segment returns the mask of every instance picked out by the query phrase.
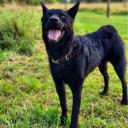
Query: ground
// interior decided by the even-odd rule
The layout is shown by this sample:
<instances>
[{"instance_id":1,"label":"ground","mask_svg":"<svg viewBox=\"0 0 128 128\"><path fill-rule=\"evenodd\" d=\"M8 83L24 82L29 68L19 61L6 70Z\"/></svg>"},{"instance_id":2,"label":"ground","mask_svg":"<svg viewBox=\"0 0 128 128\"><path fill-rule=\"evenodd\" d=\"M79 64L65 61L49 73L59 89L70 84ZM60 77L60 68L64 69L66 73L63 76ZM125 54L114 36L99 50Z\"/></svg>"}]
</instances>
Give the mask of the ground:
<instances>
[{"instance_id":1,"label":"ground","mask_svg":"<svg viewBox=\"0 0 128 128\"><path fill-rule=\"evenodd\" d=\"M59 120L60 114L61 111L57 94L50 74L49 69L45 48L42 40L41 39L41 23L40 19L42 14L40 6L35 7L14 5L6 5L0 8L0 25L6 19L13 17L19 20L18 23L22 22L22 26L21 26L28 35L33 36L35 41L35 49L32 56L20 55L14 51L8 50L0 50L0 128L61 128ZM111 64L108 64L108 72L110 77L109 88L109 95L105 97L101 97L99 94L103 88L103 79L98 69L98 68L87 77L85 81L83 86L81 107L79 121L80 128L128 128L128 106L121 106L120 104L122 95L122 91L121 84L112 67ZM84 5L82 4L75 21L74 28L76 34L83 34L95 31L97 29L101 26L106 24L110 24L115 26L122 38L124 42L126 51L126 56L128 59L128 36L127 11L126 7L120 4L115 5L114 3L112 6L112 15L108 20L105 16L105 5L100 6L96 5ZM72 104L72 96L69 88L66 86L67 99L68 103L68 112L69 110L68 119L66 126L68 128L70 121L70 116ZM126 79L128 83L128 66L127 68ZM54 5L48 5L51 7Z\"/></svg>"}]
</instances>

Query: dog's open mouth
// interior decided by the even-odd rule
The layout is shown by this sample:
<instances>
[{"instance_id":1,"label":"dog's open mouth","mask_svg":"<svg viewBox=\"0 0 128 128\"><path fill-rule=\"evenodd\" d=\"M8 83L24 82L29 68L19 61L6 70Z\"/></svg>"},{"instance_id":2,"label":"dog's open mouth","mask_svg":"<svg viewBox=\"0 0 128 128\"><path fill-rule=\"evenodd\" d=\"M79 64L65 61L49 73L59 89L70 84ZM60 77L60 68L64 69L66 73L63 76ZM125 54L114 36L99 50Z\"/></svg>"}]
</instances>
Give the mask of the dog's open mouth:
<instances>
[{"instance_id":1,"label":"dog's open mouth","mask_svg":"<svg viewBox=\"0 0 128 128\"><path fill-rule=\"evenodd\" d=\"M52 41L58 42L62 37L64 33L64 30L62 29L51 29L49 30L48 31L48 39Z\"/></svg>"}]
</instances>

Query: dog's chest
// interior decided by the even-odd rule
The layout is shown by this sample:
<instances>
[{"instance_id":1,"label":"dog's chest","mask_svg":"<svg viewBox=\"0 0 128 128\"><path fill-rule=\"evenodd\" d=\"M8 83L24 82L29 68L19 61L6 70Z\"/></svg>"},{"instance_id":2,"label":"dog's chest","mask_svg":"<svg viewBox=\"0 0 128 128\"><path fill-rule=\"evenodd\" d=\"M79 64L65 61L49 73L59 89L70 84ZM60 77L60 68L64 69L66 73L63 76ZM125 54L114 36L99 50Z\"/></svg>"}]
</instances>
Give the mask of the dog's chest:
<instances>
[{"instance_id":1,"label":"dog's chest","mask_svg":"<svg viewBox=\"0 0 128 128\"><path fill-rule=\"evenodd\" d=\"M74 67L73 65L72 67L70 62L68 63L60 64L52 66L52 69L51 70L53 75L61 79L66 83L68 83L68 82L72 77L72 75L74 71Z\"/></svg>"}]
</instances>

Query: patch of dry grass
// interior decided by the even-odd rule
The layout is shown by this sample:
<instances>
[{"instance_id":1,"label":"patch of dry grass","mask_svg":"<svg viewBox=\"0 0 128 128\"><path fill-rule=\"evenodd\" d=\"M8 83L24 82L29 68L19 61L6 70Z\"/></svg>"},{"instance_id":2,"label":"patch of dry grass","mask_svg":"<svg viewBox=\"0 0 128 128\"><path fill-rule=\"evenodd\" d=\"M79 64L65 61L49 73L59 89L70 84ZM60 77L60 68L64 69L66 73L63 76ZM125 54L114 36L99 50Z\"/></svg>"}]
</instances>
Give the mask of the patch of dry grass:
<instances>
[{"instance_id":1,"label":"patch of dry grass","mask_svg":"<svg viewBox=\"0 0 128 128\"><path fill-rule=\"evenodd\" d=\"M39 9L40 11L41 7L42 6L33 6L23 5L19 5L15 3L11 4L2 4L4 5L0 6L0 10L2 8L14 9L18 10L17 9L23 10L22 9L24 10L25 9ZM106 3L81 3L80 5L80 9L91 9L89 10L96 9L106 9ZM128 5L123 3L111 3L111 10L127 10L128 12ZM61 3L56 3L52 4L46 4L47 7L51 9L54 8L65 9L65 4ZM73 4L69 4L68 2L67 7L67 9L73 6Z\"/></svg>"}]
</instances>

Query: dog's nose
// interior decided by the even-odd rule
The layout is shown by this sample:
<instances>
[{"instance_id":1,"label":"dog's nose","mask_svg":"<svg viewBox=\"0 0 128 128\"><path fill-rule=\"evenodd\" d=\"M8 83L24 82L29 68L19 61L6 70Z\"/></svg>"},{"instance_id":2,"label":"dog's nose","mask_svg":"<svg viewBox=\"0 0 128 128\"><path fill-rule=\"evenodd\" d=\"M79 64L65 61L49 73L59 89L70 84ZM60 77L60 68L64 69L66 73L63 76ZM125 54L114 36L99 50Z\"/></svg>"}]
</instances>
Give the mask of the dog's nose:
<instances>
[{"instance_id":1,"label":"dog's nose","mask_svg":"<svg viewBox=\"0 0 128 128\"><path fill-rule=\"evenodd\" d=\"M50 18L50 22L58 23L56 22L58 22L58 19L56 18Z\"/></svg>"}]
</instances>

